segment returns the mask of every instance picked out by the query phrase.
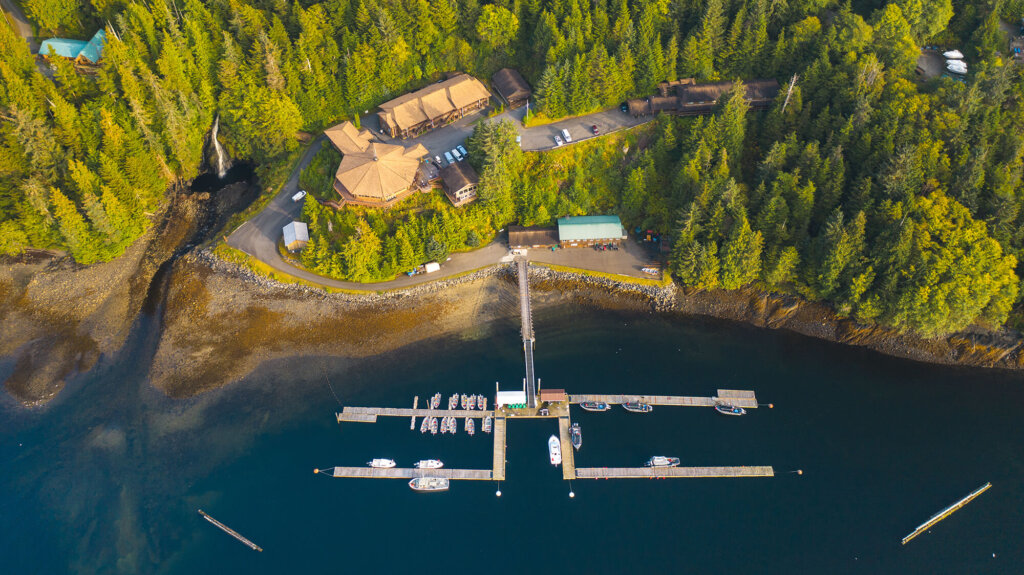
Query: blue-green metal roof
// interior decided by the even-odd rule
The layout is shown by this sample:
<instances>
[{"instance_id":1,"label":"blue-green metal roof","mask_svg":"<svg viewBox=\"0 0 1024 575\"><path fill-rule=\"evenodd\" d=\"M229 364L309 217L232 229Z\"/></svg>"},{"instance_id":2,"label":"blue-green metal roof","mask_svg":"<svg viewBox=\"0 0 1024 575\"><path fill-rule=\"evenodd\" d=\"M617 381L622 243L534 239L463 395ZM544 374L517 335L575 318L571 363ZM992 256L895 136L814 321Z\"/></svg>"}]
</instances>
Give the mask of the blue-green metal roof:
<instances>
[{"instance_id":1,"label":"blue-green metal roof","mask_svg":"<svg viewBox=\"0 0 1024 575\"><path fill-rule=\"evenodd\" d=\"M94 35L79 55L87 59L92 63L96 63L100 60L105 42L105 31L101 27Z\"/></svg>"},{"instance_id":2,"label":"blue-green metal roof","mask_svg":"<svg viewBox=\"0 0 1024 575\"><path fill-rule=\"evenodd\" d=\"M105 33L104 29L99 29L89 41L59 38L52 38L44 40L40 45L39 53L45 56L49 56L51 47L56 55L67 58L75 59L81 56L92 63L96 63L100 60L105 42Z\"/></svg>"},{"instance_id":3,"label":"blue-green metal roof","mask_svg":"<svg viewBox=\"0 0 1024 575\"><path fill-rule=\"evenodd\" d=\"M81 40L77 40L57 38L51 38L43 41L40 45L39 53L48 57L51 47L56 55L73 59L77 57L86 46L88 42Z\"/></svg>"},{"instance_id":4,"label":"blue-green metal roof","mask_svg":"<svg viewBox=\"0 0 1024 575\"><path fill-rule=\"evenodd\" d=\"M626 236L619 217L614 215L606 216L587 216L565 217L558 219L559 241L584 241L622 239Z\"/></svg>"}]
</instances>

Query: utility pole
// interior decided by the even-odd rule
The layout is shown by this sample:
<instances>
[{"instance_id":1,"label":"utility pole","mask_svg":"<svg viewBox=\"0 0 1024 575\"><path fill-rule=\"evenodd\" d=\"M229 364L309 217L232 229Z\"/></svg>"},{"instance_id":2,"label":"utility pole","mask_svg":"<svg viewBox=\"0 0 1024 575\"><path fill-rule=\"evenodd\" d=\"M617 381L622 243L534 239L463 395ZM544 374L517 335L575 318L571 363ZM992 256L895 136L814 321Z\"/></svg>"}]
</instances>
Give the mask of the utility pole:
<instances>
[{"instance_id":1,"label":"utility pole","mask_svg":"<svg viewBox=\"0 0 1024 575\"><path fill-rule=\"evenodd\" d=\"M786 98L782 110L784 112L790 100L791 95L794 87L798 79L798 75L794 74L792 77L788 88Z\"/></svg>"}]
</instances>

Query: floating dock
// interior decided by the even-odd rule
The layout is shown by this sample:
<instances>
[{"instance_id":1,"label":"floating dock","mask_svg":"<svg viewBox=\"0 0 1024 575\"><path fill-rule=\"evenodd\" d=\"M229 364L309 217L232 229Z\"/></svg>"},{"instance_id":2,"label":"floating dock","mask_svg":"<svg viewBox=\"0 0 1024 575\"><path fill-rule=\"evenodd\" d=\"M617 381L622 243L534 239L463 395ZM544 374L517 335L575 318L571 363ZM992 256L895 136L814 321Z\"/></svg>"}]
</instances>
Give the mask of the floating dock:
<instances>
[{"instance_id":1,"label":"floating dock","mask_svg":"<svg viewBox=\"0 0 1024 575\"><path fill-rule=\"evenodd\" d=\"M200 509L197 512L209 522L247 546L256 551L261 552L264 550L263 549L251 541L229 527L220 522Z\"/></svg>"},{"instance_id":2,"label":"floating dock","mask_svg":"<svg viewBox=\"0 0 1024 575\"><path fill-rule=\"evenodd\" d=\"M712 478L735 477L774 477L774 469L770 466L728 466L726 467L651 467L629 468L576 468L575 473L575 478L580 479L669 478Z\"/></svg>"},{"instance_id":3,"label":"floating dock","mask_svg":"<svg viewBox=\"0 0 1024 575\"><path fill-rule=\"evenodd\" d=\"M910 534L903 538L902 543L904 545L922 533L960 509L991 487L991 483L988 482L957 502L944 509L919 526Z\"/></svg>"},{"instance_id":4,"label":"floating dock","mask_svg":"<svg viewBox=\"0 0 1024 575\"><path fill-rule=\"evenodd\" d=\"M744 390L732 390L718 389L716 397L672 396L650 395L612 395L590 394L569 395L569 403L576 404L587 402L604 402L610 404L619 404L640 402L655 406L689 406L712 407L721 403L725 403L748 409L753 409L759 407L754 391Z\"/></svg>"},{"instance_id":5,"label":"floating dock","mask_svg":"<svg viewBox=\"0 0 1024 575\"><path fill-rule=\"evenodd\" d=\"M506 418L503 416L493 418L493 433L494 439L492 471L492 478L497 481L502 481L505 479L506 457Z\"/></svg>"},{"instance_id":6,"label":"floating dock","mask_svg":"<svg viewBox=\"0 0 1024 575\"><path fill-rule=\"evenodd\" d=\"M366 478L389 479L408 479L427 476L432 477L443 477L454 480L494 480L492 470L454 469L443 468L439 469L395 468L347 467L339 466L315 471L338 478Z\"/></svg>"},{"instance_id":7,"label":"floating dock","mask_svg":"<svg viewBox=\"0 0 1024 575\"><path fill-rule=\"evenodd\" d=\"M574 450L571 444L570 431L570 419L567 417L558 417L559 427L559 433L562 461L561 468L562 466L563 479L568 480L576 478L576 469L574 461Z\"/></svg>"},{"instance_id":8,"label":"floating dock","mask_svg":"<svg viewBox=\"0 0 1024 575\"><path fill-rule=\"evenodd\" d=\"M371 423L376 422L377 417L435 417L439 418L449 416L459 418L474 418L481 419L489 415L494 415L494 411L462 410L421 409L364 407L344 407L343 411L335 414L338 423L347 422L358 422Z\"/></svg>"}]
</instances>

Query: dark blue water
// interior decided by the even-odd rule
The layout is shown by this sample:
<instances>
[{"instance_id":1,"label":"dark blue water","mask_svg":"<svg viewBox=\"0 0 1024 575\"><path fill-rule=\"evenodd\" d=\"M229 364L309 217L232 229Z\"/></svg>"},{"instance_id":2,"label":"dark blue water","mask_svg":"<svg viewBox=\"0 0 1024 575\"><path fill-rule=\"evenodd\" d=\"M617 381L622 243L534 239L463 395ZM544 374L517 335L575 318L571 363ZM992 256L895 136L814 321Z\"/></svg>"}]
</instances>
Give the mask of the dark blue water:
<instances>
[{"instance_id":1,"label":"dark blue water","mask_svg":"<svg viewBox=\"0 0 1024 575\"><path fill-rule=\"evenodd\" d=\"M576 412L585 434L578 466L637 466L654 454L679 456L685 465L773 465L776 478L576 481L570 486L547 461L546 438L558 429L554 421L510 421L507 476L499 499L491 482L455 482L448 493L417 495L402 482L315 477L312 468L362 464L374 457L390 457L405 465L422 458L442 458L449 467L487 468L491 457L490 435L422 437L404 418L336 425L333 415L337 405L324 376L345 404L408 406L415 395L494 392L494 381L519 382L522 369L515 319L498 321L481 340L480 331L431 342L361 363L314 357L269 363L241 383L188 400L168 400L143 380L154 337L144 318L128 347L40 410L24 410L4 395L0 409L0 573L293 573L305 569L343 572L569 573L1020 573L1024 552L1024 438L1021 431L1024 385L1020 375L922 365L791 335L720 323L588 310L568 305L537 313L537 369L546 386L577 392L633 392L712 396L717 388L751 389L776 406L733 419L699 408L657 408L651 415ZM899 540L922 521L989 480L993 489L904 548ZM201 520L195 509L202 508L266 549L257 554Z\"/></svg>"}]
</instances>

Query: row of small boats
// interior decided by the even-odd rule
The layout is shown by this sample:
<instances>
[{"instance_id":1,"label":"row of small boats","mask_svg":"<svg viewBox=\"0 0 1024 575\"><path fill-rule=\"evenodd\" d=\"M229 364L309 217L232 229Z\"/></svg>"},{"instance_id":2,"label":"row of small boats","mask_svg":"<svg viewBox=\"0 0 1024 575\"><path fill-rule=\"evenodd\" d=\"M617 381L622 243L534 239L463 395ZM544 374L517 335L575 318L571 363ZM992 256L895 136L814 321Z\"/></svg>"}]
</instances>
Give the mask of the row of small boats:
<instances>
[{"instance_id":1,"label":"row of small boats","mask_svg":"<svg viewBox=\"0 0 1024 575\"><path fill-rule=\"evenodd\" d=\"M717 403L713 406L717 412L726 415L745 415L746 411L744 408L730 404L724 403ZM607 402L599 401L586 401L580 403L580 407L586 411L601 412L610 410L611 406ZM648 413L653 411L653 406L643 402L627 402L622 404L623 408L628 411L636 413Z\"/></svg>"},{"instance_id":2,"label":"row of small boats","mask_svg":"<svg viewBox=\"0 0 1024 575\"><path fill-rule=\"evenodd\" d=\"M487 409L487 398L481 394L462 394L456 393L448 398L448 410L454 410L460 407L465 410L479 410L483 411ZM437 393L431 398L430 405L430 409L438 409L442 398L441 393Z\"/></svg>"},{"instance_id":3,"label":"row of small boats","mask_svg":"<svg viewBox=\"0 0 1024 575\"><path fill-rule=\"evenodd\" d=\"M439 432L443 434L448 433L455 434L458 428L456 416L446 416L438 420L438 417L424 417L420 429L421 433L425 433L429 430L434 436ZM470 435L474 435L476 431L476 426L474 418L465 417L465 431ZM491 433L493 424L491 415L487 415L483 418L482 427L483 433Z\"/></svg>"}]
</instances>

